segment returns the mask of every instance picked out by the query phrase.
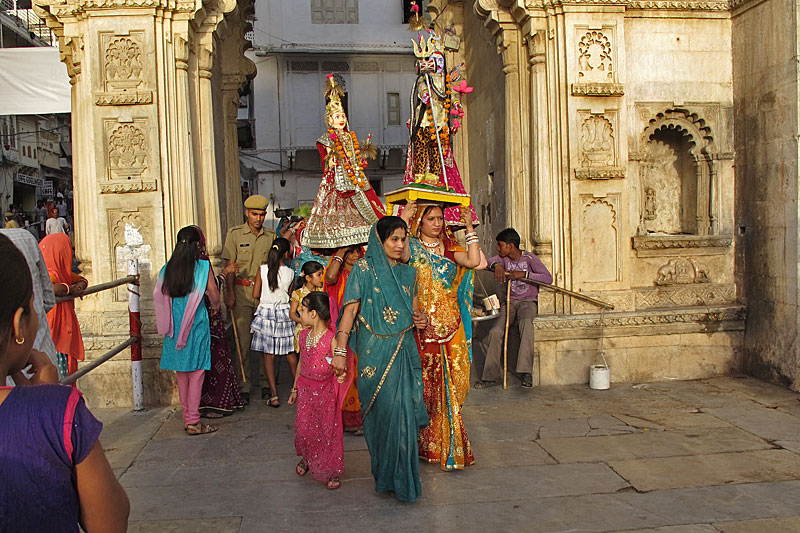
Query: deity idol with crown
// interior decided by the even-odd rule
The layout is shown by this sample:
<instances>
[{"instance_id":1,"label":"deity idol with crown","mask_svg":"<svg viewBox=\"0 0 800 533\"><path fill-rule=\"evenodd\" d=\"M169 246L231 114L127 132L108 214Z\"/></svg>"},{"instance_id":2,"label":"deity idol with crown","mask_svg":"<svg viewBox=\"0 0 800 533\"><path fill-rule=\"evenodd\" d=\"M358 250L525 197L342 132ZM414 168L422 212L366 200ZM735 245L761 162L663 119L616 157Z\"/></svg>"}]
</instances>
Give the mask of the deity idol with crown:
<instances>
[{"instance_id":1,"label":"deity idol with crown","mask_svg":"<svg viewBox=\"0 0 800 533\"><path fill-rule=\"evenodd\" d=\"M329 130L317 140L323 168L323 177L306 226L302 233L301 245L314 249L332 249L367 243L372 225L385 214L385 209L363 172L367 165L366 157L374 158L376 150L369 138L360 146L355 134L349 130L347 118L341 100L342 92L332 75L328 75L327 101L325 118Z\"/></svg>"},{"instance_id":2,"label":"deity idol with crown","mask_svg":"<svg viewBox=\"0 0 800 533\"><path fill-rule=\"evenodd\" d=\"M458 67L448 71L439 36L432 29L418 34L418 39L412 39L414 53L417 58L417 77L411 90L412 114L409 122L410 136L404 180L404 185L413 184L442 188L457 193L466 193L451 148L451 136L455 134L460 126L459 120L463 115L463 108L454 93L465 94L473 90L462 80L461 85L453 85L462 78ZM450 226L462 225L460 208L452 207L445 210L445 219ZM479 222L472 207L474 224Z\"/></svg>"}]
</instances>

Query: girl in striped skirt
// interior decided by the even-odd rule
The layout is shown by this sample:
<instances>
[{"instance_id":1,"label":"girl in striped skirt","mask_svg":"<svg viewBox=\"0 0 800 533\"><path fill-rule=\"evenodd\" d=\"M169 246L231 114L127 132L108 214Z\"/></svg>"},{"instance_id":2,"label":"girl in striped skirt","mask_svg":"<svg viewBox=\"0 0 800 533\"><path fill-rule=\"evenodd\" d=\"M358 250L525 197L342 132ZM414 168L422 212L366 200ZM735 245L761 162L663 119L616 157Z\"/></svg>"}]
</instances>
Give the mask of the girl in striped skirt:
<instances>
[{"instance_id":1,"label":"girl in striped skirt","mask_svg":"<svg viewBox=\"0 0 800 533\"><path fill-rule=\"evenodd\" d=\"M253 297L260 300L251 325L252 339L251 350L263 353L264 366L268 382L273 395L266 404L277 409L280 405L277 392L275 373L275 355L287 355L293 378L296 373L297 357L294 351L294 324L290 318L289 292L294 279L294 271L283 263L289 257L290 242L282 237L274 240L267 258L267 263L260 266L253 288Z\"/></svg>"}]
</instances>

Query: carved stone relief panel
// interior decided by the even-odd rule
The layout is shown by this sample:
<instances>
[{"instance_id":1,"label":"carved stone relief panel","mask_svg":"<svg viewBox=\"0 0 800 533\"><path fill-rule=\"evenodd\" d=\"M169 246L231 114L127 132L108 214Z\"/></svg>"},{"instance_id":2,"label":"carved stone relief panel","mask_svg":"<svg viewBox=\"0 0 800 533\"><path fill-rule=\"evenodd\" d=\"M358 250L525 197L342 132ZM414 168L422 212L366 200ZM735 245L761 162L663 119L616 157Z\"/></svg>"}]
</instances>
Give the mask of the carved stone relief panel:
<instances>
[{"instance_id":1,"label":"carved stone relief panel","mask_svg":"<svg viewBox=\"0 0 800 533\"><path fill-rule=\"evenodd\" d=\"M658 269L656 278L654 282L657 285L678 285L700 283L709 283L710 279L707 267L692 259L680 258L671 259Z\"/></svg>"},{"instance_id":2,"label":"carved stone relief panel","mask_svg":"<svg viewBox=\"0 0 800 533\"><path fill-rule=\"evenodd\" d=\"M118 119L108 119L104 121L105 148L108 172L106 179L101 182L101 193L114 193L152 191L156 191L156 183L152 176L150 168L152 158L150 152L148 137L150 133L148 118L135 118L125 122Z\"/></svg>"},{"instance_id":3,"label":"carved stone relief panel","mask_svg":"<svg viewBox=\"0 0 800 533\"><path fill-rule=\"evenodd\" d=\"M111 236L112 263L112 270L115 278L127 276L128 260L135 258L139 260L139 268L142 273L152 270L152 244L154 240L153 215L153 207L140 207L136 209L107 209L107 218ZM125 286L115 290L115 301L127 301L127 294Z\"/></svg>"},{"instance_id":4,"label":"carved stone relief panel","mask_svg":"<svg viewBox=\"0 0 800 533\"><path fill-rule=\"evenodd\" d=\"M585 26L575 26L576 66L575 81L572 85L572 95L577 96L620 96L624 94L623 87L617 83L616 69L615 32L615 26L604 26L598 29Z\"/></svg>"},{"instance_id":5,"label":"carved stone relief panel","mask_svg":"<svg viewBox=\"0 0 800 533\"><path fill-rule=\"evenodd\" d=\"M145 43L145 33L142 29L123 32L102 32L98 35L100 39L99 56L101 90L95 93L95 105L125 105L148 104L152 103L152 91L148 88L146 64L143 53L146 48Z\"/></svg>"},{"instance_id":6,"label":"carved stone relief panel","mask_svg":"<svg viewBox=\"0 0 800 533\"><path fill-rule=\"evenodd\" d=\"M636 291L636 309L694 306L722 305L734 303L736 299L735 284L715 284L709 283L702 285L685 285L665 286L647 289L640 289Z\"/></svg>"},{"instance_id":7,"label":"carved stone relief panel","mask_svg":"<svg viewBox=\"0 0 800 533\"><path fill-rule=\"evenodd\" d=\"M579 163L575 173L576 179L611 179L624 177L624 170L620 168L618 155L619 149L617 128L618 120L617 110L608 110L603 113L592 113L588 111L578 111L579 137Z\"/></svg>"},{"instance_id":8,"label":"carved stone relief panel","mask_svg":"<svg viewBox=\"0 0 800 533\"><path fill-rule=\"evenodd\" d=\"M588 283L616 282L621 280L622 271L620 257L618 212L619 194L615 194L602 197L596 197L592 195L581 195L581 230L580 249L582 281Z\"/></svg>"}]
</instances>

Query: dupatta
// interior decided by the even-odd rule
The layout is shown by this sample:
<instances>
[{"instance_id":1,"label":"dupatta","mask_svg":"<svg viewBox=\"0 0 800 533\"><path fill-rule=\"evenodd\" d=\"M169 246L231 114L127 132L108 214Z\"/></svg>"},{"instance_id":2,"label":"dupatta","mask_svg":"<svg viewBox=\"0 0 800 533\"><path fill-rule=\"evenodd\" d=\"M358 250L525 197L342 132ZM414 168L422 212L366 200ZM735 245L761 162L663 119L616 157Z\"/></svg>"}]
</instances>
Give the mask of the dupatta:
<instances>
[{"instance_id":1,"label":"dupatta","mask_svg":"<svg viewBox=\"0 0 800 533\"><path fill-rule=\"evenodd\" d=\"M193 286L188 296L188 300L181 324L176 346L179 350L185 347L198 306L203 299L208 281L210 263L206 260L195 260ZM163 291L165 265L161 270L153 294L156 313L157 329L159 334L173 337L172 297Z\"/></svg>"},{"instance_id":2,"label":"dupatta","mask_svg":"<svg viewBox=\"0 0 800 533\"><path fill-rule=\"evenodd\" d=\"M77 360L84 360L85 356L83 343L79 324L74 309L74 300L58 303L46 314L55 346L58 352L64 353ZM46 236L39 244L50 278L57 283L72 284L72 245L68 236L64 233L55 233Z\"/></svg>"}]
</instances>

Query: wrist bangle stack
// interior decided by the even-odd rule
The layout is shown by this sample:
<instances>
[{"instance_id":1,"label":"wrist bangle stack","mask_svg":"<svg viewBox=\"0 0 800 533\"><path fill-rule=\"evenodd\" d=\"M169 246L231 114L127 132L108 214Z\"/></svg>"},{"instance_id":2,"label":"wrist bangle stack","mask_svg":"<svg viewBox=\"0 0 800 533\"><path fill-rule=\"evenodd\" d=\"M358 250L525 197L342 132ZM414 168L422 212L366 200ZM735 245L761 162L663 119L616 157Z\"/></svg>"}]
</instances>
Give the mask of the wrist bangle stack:
<instances>
[{"instance_id":1,"label":"wrist bangle stack","mask_svg":"<svg viewBox=\"0 0 800 533\"><path fill-rule=\"evenodd\" d=\"M479 240L476 232L470 232L465 235L466 244L469 246L473 244L478 244Z\"/></svg>"},{"instance_id":2,"label":"wrist bangle stack","mask_svg":"<svg viewBox=\"0 0 800 533\"><path fill-rule=\"evenodd\" d=\"M333 259L341 264L343 264L343 259L340 257L335 255L334 254Z\"/></svg>"},{"instance_id":3,"label":"wrist bangle stack","mask_svg":"<svg viewBox=\"0 0 800 533\"><path fill-rule=\"evenodd\" d=\"M66 295L69 295L70 293L71 288L69 284L65 283L61 283L66 289Z\"/></svg>"}]
</instances>

